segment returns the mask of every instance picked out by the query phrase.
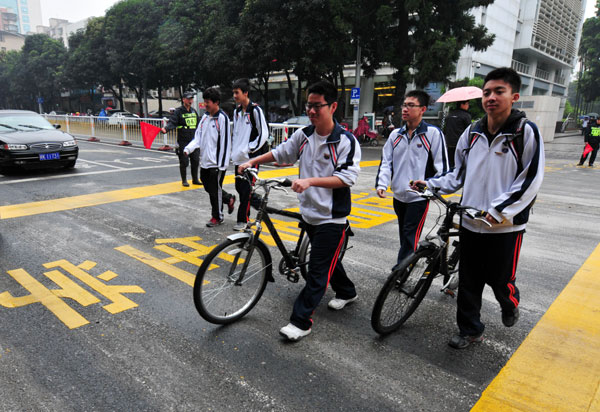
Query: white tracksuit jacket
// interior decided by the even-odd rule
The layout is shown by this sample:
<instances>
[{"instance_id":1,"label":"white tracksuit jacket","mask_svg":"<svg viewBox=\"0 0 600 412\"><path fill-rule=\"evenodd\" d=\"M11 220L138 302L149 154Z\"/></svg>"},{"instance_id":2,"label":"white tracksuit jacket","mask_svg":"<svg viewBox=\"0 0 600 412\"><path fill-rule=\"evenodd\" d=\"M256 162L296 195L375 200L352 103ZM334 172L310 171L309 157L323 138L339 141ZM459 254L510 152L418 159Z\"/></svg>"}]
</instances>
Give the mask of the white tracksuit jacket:
<instances>
[{"instance_id":1,"label":"white tracksuit jacket","mask_svg":"<svg viewBox=\"0 0 600 412\"><path fill-rule=\"evenodd\" d=\"M383 148L381 163L376 177L375 188L386 190L390 185L394 198L401 202L410 203L424 200L415 193L407 192L410 180L422 180L445 173L448 169L447 152L444 136L440 129L423 121L422 121L409 138L406 126L396 129L392 132Z\"/></svg>"},{"instance_id":2,"label":"white tracksuit jacket","mask_svg":"<svg viewBox=\"0 0 600 412\"><path fill-rule=\"evenodd\" d=\"M221 109L212 117L207 111L201 118L193 140L185 147L184 151L189 154L200 147L200 167L205 169L212 168L217 168L220 170L226 170L230 161L231 149L231 144L230 121L227 115Z\"/></svg>"},{"instance_id":3,"label":"white tracksuit jacket","mask_svg":"<svg viewBox=\"0 0 600 412\"><path fill-rule=\"evenodd\" d=\"M440 187L443 193L452 193L463 187L462 204L486 211L492 215L500 224L489 227L483 223L463 216L463 226L468 230L479 233L504 233L524 230L529 217L530 205L537 195L543 179L545 161L543 141L535 123L528 121L524 127L522 160L518 161L514 141L508 141L515 133L520 118L525 117L521 111L513 110L505 125L491 142L486 134L486 117L480 122L466 129L461 136L456 149L454 170L446 175L428 180L429 187Z\"/></svg>"},{"instance_id":4,"label":"white tracksuit jacket","mask_svg":"<svg viewBox=\"0 0 600 412\"><path fill-rule=\"evenodd\" d=\"M337 176L348 186L335 189L311 186L302 193L298 194L301 214L306 222L313 225L329 223L344 224L351 209L351 201L350 186L355 184L360 170L361 150L355 137L336 123L333 132L325 138L320 138L315 132L315 127L311 125L298 130L285 142L276 147L272 152L275 159L278 163L293 163L299 159L299 178Z\"/></svg>"}]
</instances>

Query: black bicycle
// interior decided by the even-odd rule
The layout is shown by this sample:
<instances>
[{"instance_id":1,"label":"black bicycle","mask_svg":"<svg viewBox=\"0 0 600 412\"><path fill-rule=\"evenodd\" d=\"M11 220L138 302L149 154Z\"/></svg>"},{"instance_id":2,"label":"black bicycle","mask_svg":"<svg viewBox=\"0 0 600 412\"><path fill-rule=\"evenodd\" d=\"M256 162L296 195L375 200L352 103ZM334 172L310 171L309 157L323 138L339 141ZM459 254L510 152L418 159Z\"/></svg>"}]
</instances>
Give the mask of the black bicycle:
<instances>
[{"instance_id":1,"label":"black bicycle","mask_svg":"<svg viewBox=\"0 0 600 412\"><path fill-rule=\"evenodd\" d=\"M310 253L310 241L305 229L305 225L299 213L268 207L268 198L272 189L285 191L285 187L290 187L292 183L289 179L258 179L257 169L246 169L244 176L236 176L253 183L253 191L258 187L265 189L261 199L256 218L243 233L232 234L223 242L215 247L208 255L198 270L193 289L195 307L201 316L209 322L217 324L227 324L237 321L248 313L260 299L268 281L275 282L272 273L272 258L268 247L260 238L263 222L273 238L282 256L278 266L279 272L291 282L297 283L300 277L306 278ZM268 214L275 214L291 218L299 221L300 235L293 250L287 250ZM350 226L347 222L345 242L338 258L338 262L342 260L348 245L348 236L353 235Z\"/></svg>"},{"instance_id":2,"label":"black bicycle","mask_svg":"<svg viewBox=\"0 0 600 412\"><path fill-rule=\"evenodd\" d=\"M436 222L439 228L436 234L426 236L425 240L420 242L415 252L408 256L392 271L378 295L372 311L371 322L373 329L378 333L383 335L388 334L396 330L414 313L426 294L435 278L441 276L443 280L441 291L453 296L458 284L458 272L460 249L458 239L450 243L450 238L459 236L458 225L453 220L455 216L463 213L476 220L480 220L491 226L484 218L486 213L469 206L464 206L459 203L446 200L438 193L438 189L431 189L423 186L418 194L422 197L429 200L434 199L440 201L446 208L445 215L441 215ZM455 248L449 253L450 245ZM443 216L443 222L438 223Z\"/></svg>"}]
</instances>

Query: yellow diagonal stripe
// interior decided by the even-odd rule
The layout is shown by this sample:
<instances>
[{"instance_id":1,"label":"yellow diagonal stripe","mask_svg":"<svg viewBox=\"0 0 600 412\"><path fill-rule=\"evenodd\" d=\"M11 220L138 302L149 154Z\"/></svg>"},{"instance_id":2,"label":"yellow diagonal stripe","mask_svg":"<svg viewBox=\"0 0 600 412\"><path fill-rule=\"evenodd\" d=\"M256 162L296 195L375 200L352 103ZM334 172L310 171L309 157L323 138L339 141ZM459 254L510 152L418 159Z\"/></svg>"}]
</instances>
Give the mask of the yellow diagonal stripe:
<instances>
[{"instance_id":1,"label":"yellow diagonal stripe","mask_svg":"<svg viewBox=\"0 0 600 412\"><path fill-rule=\"evenodd\" d=\"M516 412L579 411L600 411L600 245L597 247L533 329L501 371L484 392L472 411Z\"/></svg>"},{"instance_id":2,"label":"yellow diagonal stripe","mask_svg":"<svg viewBox=\"0 0 600 412\"><path fill-rule=\"evenodd\" d=\"M83 195L62 198L42 201L12 205L0 206L0 219L7 219L68 210L142 198L179 192L190 190L196 190L200 186L183 188L180 182L168 183L123 189L119 190ZM259 174L261 178L271 178L298 175L298 168L285 168L263 171ZM380 161L366 161L361 163L361 167L378 166ZM227 175L224 180L224 184L230 184L234 183L235 175Z\"/></svg>"}]
</instances>

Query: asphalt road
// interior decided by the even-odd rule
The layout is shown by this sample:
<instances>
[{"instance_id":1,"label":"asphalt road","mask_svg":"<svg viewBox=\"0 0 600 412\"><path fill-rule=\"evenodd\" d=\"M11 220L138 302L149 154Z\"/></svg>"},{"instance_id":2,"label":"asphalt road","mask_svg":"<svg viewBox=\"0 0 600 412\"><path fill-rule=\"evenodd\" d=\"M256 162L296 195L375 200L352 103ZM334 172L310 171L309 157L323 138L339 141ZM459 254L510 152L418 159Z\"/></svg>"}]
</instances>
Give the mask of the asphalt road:
<instances>
[{"instance_id":1,"label":"asphalt road","mask_svg":"<svg viewBox=\"0 0 600 412\"><path fill-rule=\"evenodd\" d=\"M330 289L314 315L313 333L296 344L282 341L277 331L287 323L294 299L302 287L279 276L274 284L269 284L259 304L242 320L225 328L205 322L194 309L189 278L174 276L186 272L193 278L202 255L232 232L235 215L226 215L226 224L209 230L204 224L210 218L208 195L200 188L181 189L175 155L111 144L80 141L80 159L73 171L35 171L0 177L0 410L62 411L165 410L383 411L468 411L599 241L600 192L596 190L600 169L574 167L583 147L581 136L561 138L546 146L547 167L545 180L524 238L517 279L521 294L521 319L511 330L502 326L499 308L490 290L486 288L482 316L487 326L484 343L459 352L446 346L455 329L455 301L432 287L419 309L399 332L382 339L369 327L372 304L395 259L398 246L397 228L391 202L377 202L373 186L377 166L364 167L354 190L354 237L344 259L346 270L357 285L359 300L339 313L326 309L326 301L334 296ZM295 194L275 193L271 203L281 207L297 207ZM381 148L364 148L362 161L379 160ZM439 208L431 205L425 234L433 224ZM271 248L275 262L280 261L277 249ZM231 183L224 188L236 192Z\"/></svg>"}]
</instances>

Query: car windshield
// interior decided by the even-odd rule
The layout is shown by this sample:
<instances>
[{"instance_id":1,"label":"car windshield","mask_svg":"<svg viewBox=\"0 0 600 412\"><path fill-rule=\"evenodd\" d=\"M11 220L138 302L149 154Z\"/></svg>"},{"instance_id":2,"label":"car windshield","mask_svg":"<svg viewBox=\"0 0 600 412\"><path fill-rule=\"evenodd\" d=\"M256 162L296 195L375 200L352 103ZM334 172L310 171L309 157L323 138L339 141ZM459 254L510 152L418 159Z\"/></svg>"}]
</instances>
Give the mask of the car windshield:
<instances>
[{"instance_id":1,"label":"car windshield","mask_svg":"<svg viewBox=\"0 0 600 412\"><path fill-rule=\"evenodd\" d=\"M29 130L54 129L54 127L45 119L41 116L34 113L12 113L10 114L0 114L0 125L5 128L11 130Z\"/></svg>"}]
</instances>

